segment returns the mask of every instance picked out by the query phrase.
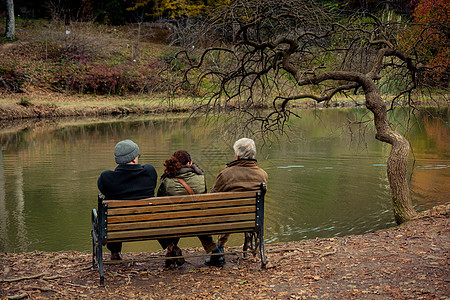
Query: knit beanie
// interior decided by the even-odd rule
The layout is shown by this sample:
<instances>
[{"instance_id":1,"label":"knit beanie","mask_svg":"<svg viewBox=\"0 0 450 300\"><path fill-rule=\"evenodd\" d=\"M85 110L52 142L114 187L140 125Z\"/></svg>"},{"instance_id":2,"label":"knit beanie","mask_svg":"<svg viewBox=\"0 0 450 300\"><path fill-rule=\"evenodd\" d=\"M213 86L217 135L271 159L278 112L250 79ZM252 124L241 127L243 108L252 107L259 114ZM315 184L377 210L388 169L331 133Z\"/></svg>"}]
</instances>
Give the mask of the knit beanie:
<instances>
[{"instance_id":1,"label":"knit beanie","mask_svg":"<svg viewBox=\"0 0 450 300\"><path fill-rule=\"evenodd\" d=\"M139 148L137 144L130 140L125 140L117 143L114 150L115 162L118 164L126 164L130 162L136 158L138 156L139 152Z\"/></svg>"}]
</instances>

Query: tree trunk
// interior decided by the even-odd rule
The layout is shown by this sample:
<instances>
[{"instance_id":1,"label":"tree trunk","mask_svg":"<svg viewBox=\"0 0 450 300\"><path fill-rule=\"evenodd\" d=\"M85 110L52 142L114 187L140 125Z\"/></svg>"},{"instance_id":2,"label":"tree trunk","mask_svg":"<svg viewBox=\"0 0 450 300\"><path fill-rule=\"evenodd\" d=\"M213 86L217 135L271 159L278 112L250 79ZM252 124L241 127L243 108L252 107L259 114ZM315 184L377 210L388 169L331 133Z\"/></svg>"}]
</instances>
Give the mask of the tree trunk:
<instances>
[{"instance_id":1,"label":"tree trunk","mask_svg":"<svg viewBox=\"0 0 450 300\"><path fill-rule=\"evenodd\" d=\"M14 5L13 0L5 0L6 6L6 26L5 37L10 40L14 39L15 33L15 24L14 9Z\"/></svg>"},{"instance_id":2,"label":"tree trunk","mask_svg":"<svg viewBox=\"0 0 450 300\"><path fill-rule=\"evenodd\" d=\"M387 119L387 112L385 103L383 101L375 84L372 80L365 78L363 85L366 97L366 107L374 113L374 121L376 129L376 139L391 144L392 148L387 163L387 175L391 190L395 220L399 224L414 218L417 214L412 205L409 187L407 180L407 167L409 152L409 143L403 136L392 129Z\"/></svg>"}]
</instances>

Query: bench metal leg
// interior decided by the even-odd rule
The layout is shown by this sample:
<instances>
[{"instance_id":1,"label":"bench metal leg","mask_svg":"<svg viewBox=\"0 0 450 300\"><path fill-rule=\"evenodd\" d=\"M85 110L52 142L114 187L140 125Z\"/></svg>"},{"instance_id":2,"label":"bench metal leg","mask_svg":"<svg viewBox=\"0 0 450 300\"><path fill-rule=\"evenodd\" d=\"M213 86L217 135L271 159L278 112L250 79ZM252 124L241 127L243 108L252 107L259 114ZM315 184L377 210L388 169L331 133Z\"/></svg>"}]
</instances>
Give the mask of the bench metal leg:
<instances>
[{"instance_id":1,"label":"bench metal leg","mask_svg":"<svg viewBox=\"0 0 450 300\"><path fill-rule=\"evenodd\" d=\"M97 212L94 208L92 211L92 228L91 233L93 250L92 259L92 268L95 269L98 267L99 272L100 276L100 285L104 285L103 263L102 256L102 244L100 241L100 232L99 227L98 216Z\"/></svg>"},{"instance_id":2,"label":"bench metal leg","mask_svg":"<svg viewBox=\"0 0 450 300\"><path fill-rule=\"evenodd\" d=\"M91 231L92 247L92 269L96 269L98 262L97 256L98 234L98 217L96 209L92 209L91 221L92 227Z\"/></svg>"},{"instance_id":3,"label":"bench metal leg","mask_svg":"<svg viewBox=\"0 0 450 300\"><path fill-rule=\"evenodd\" d=\"M246 232L245 235L245 243L244 241L243 251L249 251L254 255L252 256L256 256L258 249L259 245L259 241L258 240L255 232ZM248 253L244 253L244 257L248 257Z\"/></svg>"},{"instance_id":4,"label":"bench metal leg","mask_svg":"<svg viewBox=\"0 0 450 300\"><path fill-rule=\"evenodd\" d=\"M98 263L100 278L100 285L103 286L104 284L104 272L103 267L102 250L102 245L103 244L99 243L98 248Z\"/></svg>"},{"instance_id":5,"label":"bench metal leg","mask_svg":"<svg viewBox=\"0 0 450 300\"><path fill-rule=\"evenodd\" d=\"M249 249L253 252L254 251L253 248L252 232L245 232L244 235L245 238L243 248L244 253L243 255L244 259L246 259L248 258L248 254L246 251L250 250Z\"/></svg>"},{"instance_id":6,"label":"bench metal leg","mask_svg":"<svg viewBox=\"0 0 450 300\"><path fill-rule=\"evenodd\" d=\"M96 255L96 239L95 232L92 230L91 230L92 246L93 251L92 256L92 268L93 270L96 269L97 262Z\"/></svg>"},{"instance_id":7,"label":"bench metal leg","mask_svg":"<svg viewBox=\"0 0 450 300\"><path fill-rule=\"evenodd\" d=\"M266 266L266 260L264 244L263 231L262 227L260 231L260 232L257 233L257 236L259 247L261 262L261 268L265 268Z\"/></svg>"},{"instance_id":8,"label":"bench metal leg","mask_svg":"<svg viewBox=\"0 0 450 300\"><path fill-rule=\"evenodd\" d=\"M249 250L255 257L258 253L258 249L260 254L261 262L261 267L265 269L266 263L266 259L264 245L263 235L261 230L260 230L256 232L246 232L245 235L245 240L243 248L244 254L244 258L248 258L248 254L249 253L245 252Z\"/></svg>"},{"instance_id":9,"label":"bench metal leg","mask_svg":"<svg viewBox=\"0 0 450 300\"><path fill-rule=\"evenodd\" d=\"M261 265L262 268L265 268L266 264L266 261L264 245L264 198L267 188L266 190L266 185L265 183L261 183L261 190L262 191L257 194L257 209L256 230L257 238L259 249L260 249Z\"/></svg>"}]
</instances>

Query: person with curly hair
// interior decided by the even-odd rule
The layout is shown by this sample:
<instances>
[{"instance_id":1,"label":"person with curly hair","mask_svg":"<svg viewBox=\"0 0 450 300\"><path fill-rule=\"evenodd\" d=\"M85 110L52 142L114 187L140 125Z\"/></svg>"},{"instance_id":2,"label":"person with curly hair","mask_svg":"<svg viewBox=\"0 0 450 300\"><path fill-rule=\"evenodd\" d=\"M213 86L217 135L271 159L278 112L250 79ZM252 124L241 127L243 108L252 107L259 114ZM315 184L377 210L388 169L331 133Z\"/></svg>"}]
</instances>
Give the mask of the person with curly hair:
<instances>
[{"instance_id":1,"label":"person with curly hair","mask_svg":"<svg viewBox=\"0 0 450 300\"><path fill-rule=\"evenodd\" d=\"M164 163L165 168L164 173L161 177L161 182L157 194L158 197L163 196L183 195L205 193L207 192L206 180L203 172L197 165L193 163L190 154L184 150L178 150L168 159ZM181 250L178 246L179 238L168 238L158 240L163 248L168 250L166 256L167 257L182 256ZM209 253L216 248L216 246L211 235L202 235L198 236L206 252ZM166 267L172 267L176 265L180 266L185 262L183 258L173 259L168 258L166 261Z\"/></svg>"}]
</instances>

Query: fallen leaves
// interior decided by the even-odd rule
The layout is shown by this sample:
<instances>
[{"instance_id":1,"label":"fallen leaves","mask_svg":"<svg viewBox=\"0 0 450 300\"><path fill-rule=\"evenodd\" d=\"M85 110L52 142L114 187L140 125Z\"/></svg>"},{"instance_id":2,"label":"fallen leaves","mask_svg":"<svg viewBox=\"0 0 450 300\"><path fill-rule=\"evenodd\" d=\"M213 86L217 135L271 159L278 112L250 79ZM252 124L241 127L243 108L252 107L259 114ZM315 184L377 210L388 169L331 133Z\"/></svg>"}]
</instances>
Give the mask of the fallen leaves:
<instances>
[{"instance_id":1,"label":"fallen leaves","mask_svg":"<svg viewBox=\"0 0 450 300\"><path fill-rule=\"evenodd\" d=\"M312 279L317 281L321 279L321 277L316 275L315 276L313 275L305 275L304 278L307 279Z\"/></svg>"},{"instance_id":2,"label":"fallen leaves","mask_svg":"<svg viewBox=\"0 0 450 300\"><path fill-rule=\"evenodd\" d=\"M387 299L435 299L447 297L450 293L449 286L450 278L448 266L450 240L448 216L414 221L396 228L363 235L329 239L317 239L267 245L267 256L272 268L261 269L258 260L245 260L235 256L227 256L227 264L222 268L204 267L202 258L190 258L181 268L165 269L162 261L133 262L106 266L107 277L104 287L99 287L98 271L90 269L91 254L75 252L60 252L0 253L0 299L47 299L51 298L66 299L272 299L291 299L332 298L343 299L364 298ZM135 260L145 260L155 253L126 253ZM203 249L191 248L183 251L187 253L200 253Z\"/></svg>"}]
</instances>

